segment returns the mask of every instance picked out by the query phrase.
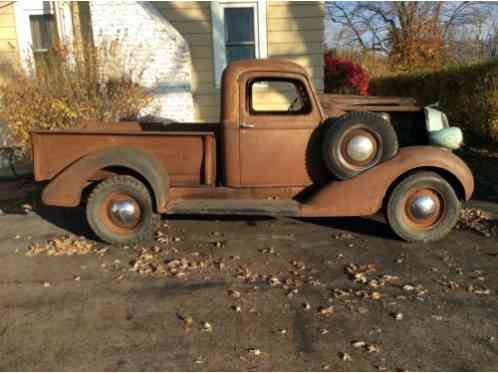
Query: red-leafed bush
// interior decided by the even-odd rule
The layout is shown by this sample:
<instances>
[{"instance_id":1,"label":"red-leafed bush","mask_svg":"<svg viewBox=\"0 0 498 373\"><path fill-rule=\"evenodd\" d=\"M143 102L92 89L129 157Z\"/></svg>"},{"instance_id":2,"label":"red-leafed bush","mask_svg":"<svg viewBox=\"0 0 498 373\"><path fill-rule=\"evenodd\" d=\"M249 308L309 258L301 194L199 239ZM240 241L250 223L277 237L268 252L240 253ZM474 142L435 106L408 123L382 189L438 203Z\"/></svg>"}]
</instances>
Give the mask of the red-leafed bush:
<instances>
[{"instance_id":1,"label":"red-leafed bush","mask_svg":"<svg viewBox=\"0 0 498 373\"><path fill-rule=\"evenodd\" d=\"M325 93L338 93L351 94L368 95L369 77L366 71L359 65L352 62L335 57L330 52L325 55Z\"/></svg>"}]
</instances>

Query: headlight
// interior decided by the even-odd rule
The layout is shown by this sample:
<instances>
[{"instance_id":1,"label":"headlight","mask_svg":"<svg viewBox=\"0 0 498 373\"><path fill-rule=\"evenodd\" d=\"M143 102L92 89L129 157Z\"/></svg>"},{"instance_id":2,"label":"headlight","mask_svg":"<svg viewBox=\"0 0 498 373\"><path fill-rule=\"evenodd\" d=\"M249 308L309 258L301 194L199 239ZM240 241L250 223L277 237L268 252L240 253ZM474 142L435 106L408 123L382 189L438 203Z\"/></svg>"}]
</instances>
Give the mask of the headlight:
<instances>
[{"instance_id":1,"label":"headlight","mask_svg":"<svg viewBox=\"0 0 498 373\"><path fill-rule=\"evenodd\" d=\"M432 145L443 147L451 150L455 150L459 148L463 145L463 134L461 129L457 127L450 127L452 128L447 128L436 131L429 132L429 143Z\"/></svg>"},{"instance_id":2,"label":"headlight","mask_svg":"<svg viewBox=\"0 0 498 373\"><path fill-rule=\"evenodd\" d=\"M446 115L441 111L434 108L430 106L424 108L426 123L426 127L428 132L438 131L445 128L449 128L449 122Z\"/></svg>"}]
</instances>

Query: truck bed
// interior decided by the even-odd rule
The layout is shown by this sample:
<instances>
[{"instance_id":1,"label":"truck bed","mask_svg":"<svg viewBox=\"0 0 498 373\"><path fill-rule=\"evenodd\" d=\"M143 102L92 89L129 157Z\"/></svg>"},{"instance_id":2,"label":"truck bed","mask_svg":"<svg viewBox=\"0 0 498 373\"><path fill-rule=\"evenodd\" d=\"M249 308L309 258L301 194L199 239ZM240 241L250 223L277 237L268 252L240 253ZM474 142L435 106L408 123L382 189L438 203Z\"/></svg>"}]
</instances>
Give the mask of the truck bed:
<instances>
[{"instance_id":1,"label":"truck bed","mask_svg":"<svg viewBox=\"0 0 498 373\"><path fill-rule=\"evenodd\" d=\"M169 174L171 186L191 186L214 183L216 179L216 132L211 130L216 124L175 123L171 125L149 124L142 124L134 122L104 125L93 123L86 124L79 129L52 131L32 131L32 137L34 172L36 181L50 180L67 167L85 155L115 146L122 145L134 147L148 153L161 162Z\"/></svg>"}]
</instances>

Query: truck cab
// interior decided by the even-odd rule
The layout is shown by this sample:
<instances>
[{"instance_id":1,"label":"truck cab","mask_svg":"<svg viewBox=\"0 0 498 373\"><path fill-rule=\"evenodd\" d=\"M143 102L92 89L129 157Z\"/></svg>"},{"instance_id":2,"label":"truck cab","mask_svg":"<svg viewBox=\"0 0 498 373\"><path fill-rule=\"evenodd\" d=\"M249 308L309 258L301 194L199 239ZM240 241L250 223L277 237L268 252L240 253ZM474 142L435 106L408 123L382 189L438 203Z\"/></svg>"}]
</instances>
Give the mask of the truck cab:
<instances>
[{"instance_id":1,"label":"truck cab","mask_svg":"<svg viewBox=\"0 0 498 373\"><path fill-rule=\"evenodd\" d=\"M224 185L232 187L259 187L306 186L312 184L311 171L306 168L306 153L311 136L325 118L312 82L303 68L293 63L285 61L257 60L258 61L233 63L225 71L223 78L223 91L231 94L223 94L222 119L224 140L223 159L225 174Z\"/></svg>"}]
</instances>

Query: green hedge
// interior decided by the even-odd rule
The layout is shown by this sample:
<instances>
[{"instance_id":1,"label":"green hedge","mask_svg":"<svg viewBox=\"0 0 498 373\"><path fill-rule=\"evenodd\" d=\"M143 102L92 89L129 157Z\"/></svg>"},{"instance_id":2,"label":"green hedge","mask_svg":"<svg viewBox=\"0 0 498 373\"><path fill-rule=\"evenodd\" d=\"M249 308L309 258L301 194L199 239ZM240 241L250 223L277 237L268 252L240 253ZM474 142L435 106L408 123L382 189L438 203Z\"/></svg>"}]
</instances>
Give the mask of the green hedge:
<instances>
[{"instance_id":1,"label":"green hedge","mask_svg":"<svg viewBox=\"0 0 498 373\"><path fill-rule=\"evenodd\" d=\"M370 82L369 94L376 95L387 95L411 97L415 97L420 105L426 105L439 102L441 108L448 116L451 125L461 127L466 134L466 140L473 143L480 142L498 144L498 60L489 63L469 66L461 66L448 68L435 72L431 72L401 75L375 79Z\"/></svg>"}]
</instances>

